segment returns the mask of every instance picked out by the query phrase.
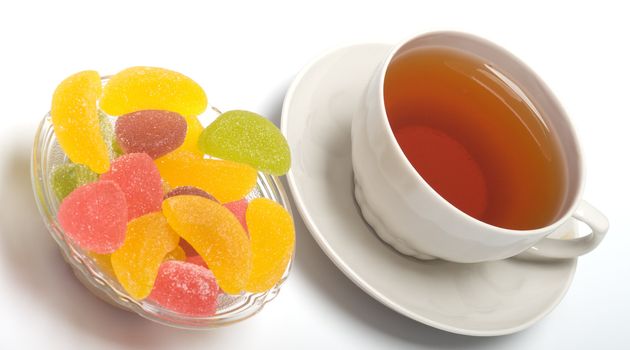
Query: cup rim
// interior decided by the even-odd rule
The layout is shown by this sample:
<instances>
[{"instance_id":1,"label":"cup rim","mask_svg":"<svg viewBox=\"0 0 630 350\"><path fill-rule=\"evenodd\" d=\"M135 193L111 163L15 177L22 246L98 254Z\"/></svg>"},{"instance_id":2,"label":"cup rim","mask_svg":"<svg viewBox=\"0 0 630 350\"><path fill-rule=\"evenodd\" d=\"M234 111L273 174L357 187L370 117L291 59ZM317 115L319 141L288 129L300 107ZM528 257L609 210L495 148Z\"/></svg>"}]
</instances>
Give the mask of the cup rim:
<instances>
[{"instance_id":1,"label":"cup rim","mask_svg":"<svg viewBox=\"0 0 630 350\"><path fill-rule=\"evenodd\" d=\"M580 201L584 183L584 168L581 148L574 128L562 106L551 90L537 74L521 60L504 48L488 40L469 33L454 31L433 31L412 36L396 45L392 48L379 68L377 80L378 86L378 99L379 117L385 125L388 142L392 143L396 155L404 164L405 170L417 181L431 193L433 197L452 212L456 213L471 224L479 226L496 234L527 236L533 236L550 234L573 215ZM471 216L452 204L438 193L421 175L413 166L396 140L387 116L384 98L384 84L386 74L392 60L405 45L417 39L445 35L456 37L489 46L507 57L526 71L528 75L535 79L540 87L560 113L560 117L566 122L566 128L576 149L576 161L578 174L574 175L579 179L571 199L571 204L567 206L563 215L557 218L551 223L542 227L524 230L506 228L490 224Z\"/></svg>"}]
</instances>

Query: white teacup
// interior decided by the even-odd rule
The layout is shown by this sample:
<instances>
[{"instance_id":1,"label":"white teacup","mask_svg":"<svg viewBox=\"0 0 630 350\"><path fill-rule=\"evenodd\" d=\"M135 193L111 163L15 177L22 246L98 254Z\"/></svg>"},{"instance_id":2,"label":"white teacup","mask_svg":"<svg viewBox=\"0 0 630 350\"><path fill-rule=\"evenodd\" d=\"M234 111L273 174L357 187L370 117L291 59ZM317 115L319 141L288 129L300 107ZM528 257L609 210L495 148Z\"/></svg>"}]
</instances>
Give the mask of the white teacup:
<instances>
[{"instance_id":1,"label":"white teacup","mask_svg":"<svg viewBox=\"0 0 630 350\"><path fill-rule=\"evenodd\" d=\"M502 259L514 256L524 252L547 258L572 258L593 250L603 239L609 227L608 221L604 215L581 198L583 183L583 166L578 143L572 126L557 100L538 76L520 61L505 50L487 41L467 34L448 32L439 32L417 36L395 47L375 72L366 90L364 101L352 121L352 158L355 180L355 196L365 219L382 239L402 253L422 259L439 258L456 262L469 263ZM384 84L386 71L393 58L409 50L426 45L451 47L472 53L509 72L512 79L534 102L545 118L545 122L552 125L564 154L568 170L568 195L558 220L544 227L530 230L513 230L487 224L464 213L439 195L414 168L405 156L395 138L387 117L384 99ZM592 232L585 236L571 239L555 239L546 237L558 230L568 229L572 217L588 225Z\"/></svg>"}]
</instances>

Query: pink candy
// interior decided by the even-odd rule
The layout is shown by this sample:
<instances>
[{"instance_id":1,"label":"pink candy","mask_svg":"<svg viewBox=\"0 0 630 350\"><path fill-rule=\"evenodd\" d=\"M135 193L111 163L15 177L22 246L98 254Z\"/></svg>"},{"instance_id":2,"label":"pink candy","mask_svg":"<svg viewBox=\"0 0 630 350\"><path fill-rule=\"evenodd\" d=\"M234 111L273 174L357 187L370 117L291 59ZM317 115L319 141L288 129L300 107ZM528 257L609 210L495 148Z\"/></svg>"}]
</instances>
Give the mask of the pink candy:
<instances>
[{"instance_id":1,"label":"pink candy","mask_svg":"<svg viewBox=\"0 0 630 350\"><path fill-rule=\"evenodd\" d=\"M219 290L214 277L211 272L207 269L191 263L174 260L170 260L161 264L154 286L149 298L159 305L173 311L192 316L211 316L216 312L217 300Z\"/></svg>"},{"instance_id":2,"label":"pink candy","mask_svg":"<svg viewBox=\"0 0 630 350\"><path fill-rule=\"evenodd\" d=\"M130 220L148 213L160 210L163 197L163 189L160 174L151 157L144 153L131 153L116 158L111 164L110 171L101 176L101 180L108 180L116 182L124 192L128 208L128 219Z\"/></svg>"},{"instance_id":3,"label":"pink candy","mask_svg":"<svg viewBox=\"0 0 630 350\"><path fill-rule=\"evenodd\" d=\"M60 206L57 216L61 226L69 238L82 248L100 254L112 253L122 245L124 240L128 215L125 195L121 189L114 181L100 181L82 186L76 189L65 198Z\"/></svg>"},{"instance_id":4,"label":"pink candy","mask_svg":"<svg viewBox=\"0 0 630 350\"><path fill-rule=\"evenodd\" d=\"M247 233L248 230L246 220L246 213L248 205L248 201L246 199L242 199L237 201L230 202L223 205L230 210L236 217L244 228Z\"/></svg>"}]
</instances>

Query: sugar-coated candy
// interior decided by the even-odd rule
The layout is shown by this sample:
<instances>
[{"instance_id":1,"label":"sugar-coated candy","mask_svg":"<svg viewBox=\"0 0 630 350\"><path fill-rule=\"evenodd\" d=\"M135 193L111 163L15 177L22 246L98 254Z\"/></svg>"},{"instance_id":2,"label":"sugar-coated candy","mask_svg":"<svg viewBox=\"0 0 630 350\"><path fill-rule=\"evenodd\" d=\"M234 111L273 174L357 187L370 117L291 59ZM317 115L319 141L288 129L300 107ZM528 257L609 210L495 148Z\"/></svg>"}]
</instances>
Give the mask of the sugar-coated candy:
<instances>
[{"instance_id":1,"label":"sugar-coated candy","mask_svg":"<svg viewBox=\"0 0 630 350\"><path fill-rule=\"evenodd\" d=\"M123 115L117 118L115 125L116 140L125 153L146 153L154 159L166 154L176 149L181 146L186 136L187 125L185 119L177 113L168 111L154 110L142 110Z\"/></svg>"},{"instance_id":2,"label":"sugar-coated candy","mask_svg":"<svg viewBox=\"0 0 630 350\"><path fill-rule=\"evenodd\" d=\"M282 277L293 253L295 241L294 225L290 215L280 204L265 198L258 198L250 202L246 214L247 224L252 245L253 259L253 267L246 289L250 292L263 292L273 287Z\"/></svg>"},{"instance_id":3,"label":"sugar-coated candy","mask_svg":"<svg viewBox=\"0 0 630 350\"><path fill-rule=\"evenodd\" d=\"M184 314L192 316L210 316L215 315L219 290L213 275L208 269L186 262L172 260L161 263L155 284L149 298L157 304L167 309Z\"/></svg>"},{"instance_id":4,"label":"sugar-coated candy","mask_svg":"<svg viewBox=\"0 0 630 350\"><path fill-rule=\"evenodd\" d=\"M155 212L138 217L127 224L126 236L123 245L111 254L111 260L114 271L118 280L125 290L135 299L144 299L149 295L153 287L160 266L166 254L178 247L179 237L170 227L161 212Z\"/></svg>"},{"instance_id":5,"label":"sugar-coated candy","mask_svg":"<svg viewBox=\"0 0 630 350\"><path fill-rule=\"evenodd\" d=\"M92 171L100 174L106 172L109 168L109 151L101 133L97 108L97 101L100 96L102 89L100 77L96 71L82 71L67 78L59 84L53 95L51 110L51 118L57 140L68 157L75 163L87 165Z\"/></svg>"},{"instance_id":6,"label":"sugar-coated candy","mask_svg":"<svg viewBox=\"0 0 630 350\"><path fill-rule=\"evenodd\" d=\"M205 153L214 157L248 164L262 172L277 175L283 175L289 170L291 161L288 143L280 131L273 123L256 113L240 110L235 110L223 113L203 131L199 138L199 148Z\"/></svg>"},{"instance_id":7,"label":"sugar-coated candy","mask_svg":"<svg viewBox=\"0 0 630 350\"><path fill-rule=\"evenodd\" d=\"M173 189L167 192L164 198L168 198L179 195L195 195L207 198L216 201L216 199L206 192L196 187L192 186L181 186Z\"/></svg>"},{"instance_id":8,"label":"sugar-coated candy","mask_svg":"<svg viewBox=\"0 0 630 350\"><path fill-rule=\"evenodd\" d=\"M98 175L92 171L86 166L81 164L67 163L54 167L51 176L51 185L57 198L61 200L71 193L75 188L98 180Z\"/></svg>"},{"instance_id":9,"label":"sugar-coated candy","mask_svg":"<svg viewBox=\"0 0 630 350\"><path fill-rule=\"evenodd\" d=\"M187 257L197 256L200 254L184 239L180 239L180 246L184 251Z\"/></svg>"},{"instance_id":10,"label":"sugar-coated candy","mask_svg":"<svg viewBox=\"0 0 630 350\"><path fill-rule=\"evenodd\" d=\"M195 256L190 256L186 257L185 261L202 267L207 269L208 267L207 265L201 256L197 255L193 255Z\"/></svg>"},{"instance_id":11,"label":"sugar-coated candy","mask_svg":"<svg viewBox=\"0 0 630 350\"><path fill-rule=\"evenodd\" d=\"M175 112L185 116L194 116L202 114L207 106L207 97L202 88L190 78L180 73L166 69L153 67L131 67L120 72L111 77L103 89L103 94L100 101L100 108L110 115L117 116L141 110L165 110Z\"/></svg>"},{"instance_id":12,"label":"sugar-coated candy","mask_svg":"<svg viewBox=\"0 0 630 350\"><path fill-rule=\"evenodd\" d=\"M97 254L99 253L88 252L88 256L92 258L97 266L104 274L109 276L115 278L115 274L111 262L111 254Z\"/></svg>"},{"instance_id":13,"label":"sugar-coated candy","mask_svg":"<svg viewBox=\"0 0 630 350\"><path fill-rule=\"evenodd\" d=\"M248 165L224 160L204 159L189 151L175 151L157 159L155 162L163 179L172 187L187 186L195 186L207 192L222 203L234 201L241 199L253 189L256 183L257 173L255 169Z\"/></svg>"},{"instance_id":14,"label":"sugar-coated candy","mask_svg":"<svg viewBox=\"0 0 630 350\"><path fill-rule=\"evenodd\" d=\"M164 260L178 260L183 261L187 260L187 258L186 253L182 247L178 245L176 248L169 252L168 252L164 258Z\"/></svg>"},{"instance_id":15,"label":"sugar-coated candy","mask_svg":"<svg viewBox=\"0 0 630 350\"><path fill-rule=\"evenodd\" d=\"M94 183L87 184L77 188L62 201L57 216L59 222L66 235L73 241L82 248L96 253L103 254L111 253L120 247L124 242L127 220L127 206L125 195L119 186L114 181L99 181Z\"/></svg>"},{"instance_id":16,"label":"sugar-coated candy","mask_svg":"<svg viewBox=\"0 0 630 350\"><path fill-rule=\"evenodd\" d=\"M199 196L183 195L165 199L162 205L163 212L170 226L197 251L214 274L221 289L229 294L237 294L244 290L252 267L252 248L248 237L241 225L233 214L219 203Z\"/></svg>"},{"instance_id":17,"label":"sugar-coated candy","mask_svg":"<svg viewBox=\"0 0 630 350\"><path fill-rule=\"evenodd\" d=\"M119 157L112 162L110 171L101 176L101 180L110 180L116 182L120 187L124 193L127 201L129 220L154 211L159 211L163 196L162 183L159 172L150 156L144 153L131 153Z\"/></svg>"},{"instance_id":18,"label":"sugar-coated candy","mask_svg":"<svg viewBox=\"0 0 630 350\"><path fill-rule=\"evenodd\" d=\"M183 116L186 120L187 126L186 135L183 144L177 150L184 150L192 152L199 155L204 155L201 151L198 146L198 139L204 128L197 117L198 116Z\"/></svg>"},{"instance_id":19,"label":"sugar-coated candy","mask_svg":"<svg viewBox=\"0 0 630 350\"><path fill-rule=\"evenodd\" d=\"M115 138L114 129L110 120L109 116L99 110L99 122L101 133L105 142L108 152L110 159L114 159L124 153L120 148Z\"/></svg>"},{"instance_id":20,"label":"sugar-coated candy","mask_svg":"<svg viewBox=\"0 0 630 350\"><path fill-rule=\"evenodd\" d=\"M246 212L248 205L248 201L245 199L240 199L242 200L226 203L223 205L230 210L234 214L241 224L247 233Z\"/></svg>"}]
</instances>

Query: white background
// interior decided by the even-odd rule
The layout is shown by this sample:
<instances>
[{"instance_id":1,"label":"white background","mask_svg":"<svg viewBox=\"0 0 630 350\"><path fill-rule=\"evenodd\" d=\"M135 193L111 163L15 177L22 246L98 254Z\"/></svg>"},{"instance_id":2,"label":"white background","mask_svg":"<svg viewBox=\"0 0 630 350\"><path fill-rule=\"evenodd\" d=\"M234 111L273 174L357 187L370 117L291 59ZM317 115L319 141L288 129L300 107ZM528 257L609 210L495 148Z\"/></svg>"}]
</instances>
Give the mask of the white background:
<instances>
[{"instance_id":1,"label":"white background","mask_svg":"<svg viewBox=\"0 0 630 350\"><path fill-rule=\"evenodd\" d=\"M594 1L589 6L547 1L537 4L533 1L511 2L388 1L368 6L369 1L260 1L249 3L226 2L146 1L75 1L9 2L0 1L0 348L79 349L138 348L155 349L314 348L348 348L613 349L630 348L630 170L630 122L630 38L630 11L617 2ZM297 260L292 275L279 297L254 318L230 327L206 332L189 332L163 327L107 305L89 294L76 280L62 260L37 213L29 183L29 153L36 125L49 107L52 92L58 82L71 73L90 68L107 75L132 65L156 65L178 70L196 79L206 90L211 102L223 109L241 108L256 111L278 122L283 96L292 78L304 64L325 51L342 45L365 42L396 43L414 34L444 29L465 31L488 38L513 52L539 73L561 100L579 133L588 169L585 197L607 214L611 222L610 233L598 250L580 259L575 280L565 299L547 318L520 334L493 338L472 338L445 333L407 319L376 302L345 278L327 259L297 217Z\"/></svg>"}]
</instances>

